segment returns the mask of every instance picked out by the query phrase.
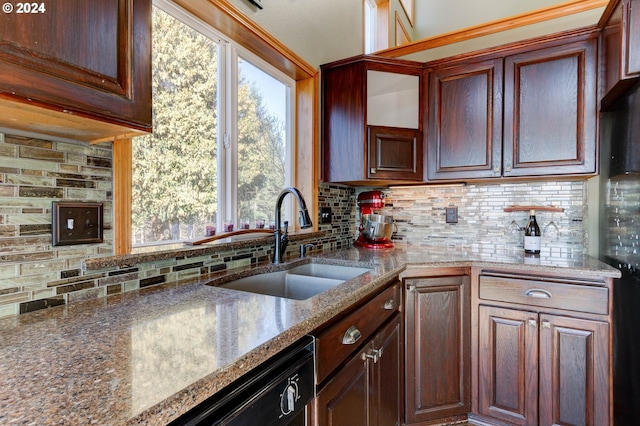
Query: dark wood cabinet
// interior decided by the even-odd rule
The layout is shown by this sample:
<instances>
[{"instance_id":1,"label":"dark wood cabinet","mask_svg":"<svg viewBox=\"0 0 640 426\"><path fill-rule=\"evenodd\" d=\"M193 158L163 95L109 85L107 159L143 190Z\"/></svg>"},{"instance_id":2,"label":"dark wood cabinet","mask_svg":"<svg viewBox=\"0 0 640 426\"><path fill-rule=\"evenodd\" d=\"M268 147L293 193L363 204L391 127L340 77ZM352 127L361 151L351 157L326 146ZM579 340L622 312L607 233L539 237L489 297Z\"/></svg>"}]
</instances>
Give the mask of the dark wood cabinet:
<instances>
[{"instance_id":1,"label":"dark wood cabinet","mask_svg":"<svg viewBox=\"0 0 640 426\"><path fill-rule=\"evenodd\" d=\"M6 13L1 16L0 35L0 109L3 113L2 124L12 127L33 125L32 131L46 131L83 140L90 140L106 135L94 134L90 125L74 130L59 129L55 126L71 126L79 118L90 118L109 125L105 127L96 126L98 132L120 134L128 131L147 132L151 130L151 18L152 8L150 0L79 0L65 4L41 3L47 9L39 13ZM12 118L27 119L44 110L40 127L49 125L49 129L38 129L36 123L11 123ZM60 116L68 118L69 124L59 124Z\"/></svg>"},{"instance_id":2,"label":"dark wood cabinet","mask_svg":"<svg viewBox=\"0 0 640 426\"><path fill-rule=\"evenodd\" d=\"M406 409L406 421L408 425L443 419L453 420L465 418L470 409L470 328L469 275L454 276L414 278L404 278L406 296L405 300L406 312L405 317L406 341L405 363Z\"/></svg>"},{"instance_id":3,"label":"dark wood cabinet","mask_svg":"<svg viewBox=\"0 0 640 426\"><path fill-rule=\"evenodd\" d=\"M577 34L573 33L530 42L525 47L518 45L480 55L473 55L467 60L458 58L449 63L445 61L429 66L429 89L427 139L427 176L429 180L462 180L507 177L565 175L590 175L596 172L597 160L597 32L593 29L585 29Z\"/></svg>"},{"instance_id":4,"label":"dark wood cabinet","mask_svg":"<svg viewBox=\"0 0 640 426\"><path fill-rule=\"evenodd\" d=\"M501 176L502 162L502 118L503 62L501 58L434 70L429 75L427 143L427 174L429 180L448 179L489 178Z\"/></svg>"},{"instance_id":5,"label":"dark wood cabinet","mask_svg":"<svg viewBox=\"0 0 640 426\"><path fill-rule=\"evenodd\" d=\"M353 356L321 390L314 401L315 420L317 425L351 426L355 425L372 426L401 425L400 408L402 395L401 380L402 339L401 328L401 315L396 313L362 349Z\"/></svg>"},{"instance_id":6,"label":"dark wood cabinet","mask_svg":"<svg viewBox=\"0 0 640 426\"><path fill-rule=\"evenodd\" d=\"M609 325L605 322L542 314L539 317L540 329L539 390L539 424L600 425L609 425L609 388L609 355Z\"/></svg>"},{"instance_id":7,"label":"dark wood cabinet","mask_svg":"<svg viewBox=\"0 0 640 426\"><path fill-rule=\"evenodd\" d=\"M616 0L609 2L599 24L602 28L601 39L601 53L600 62L602 70L601 89L601 109L606 109L623 93L639 80L640 74L640 2L636 0Z\"/></svg>"},{"instance_id":8,"label":"dark wood cabinet","mask_svg":"<svg viewBox=\"0 0 640 426\"><path fill-rule=\"evenodd\" d=\"M479 381L484 384L479 388L479 410L480 414L519 425L557 424L576 425L605 425L609 423L608 396L608 350L609 332L607 323L510 309L479 306Z\"/></svg>"},{"instance_id":9,"label":"dark wood cabinet","mask_svg":"<svg viewBox=\"0 0 640 426\"><path fill-rule=\"evenodd\" d=\"M538 350L537 319L530 319L538 315L530 312L479 306L479 380L482 384L479 388L479 413L486 416L519 425L537 425L538 413L538 399L537 395L538 383L538 365L537 358ZM537 324L530 325L529 320Z\"/></svg>"},{"instance_id":10,"label":"dark wood cabinet","mask_svg":"<svg viewBox=\"0 0 640 426\"><path fill-rule=\"evenodd\" d=\"M576 277L559 277L507 274L501 271L488 271L479 275L473 286L477 288L476 328L474 342L477 360L474 364L476 411L483 422L506 422L517 425L612 425L612 367L610 359L610 279L592 280Z\"/></svg>"},{"instance_id":11,"label":"dark wood cabinet","mask_svg":"<svg viewBox=\"0 0 640 426\"><path fill-rule=\"evenodd\" d=\"M375 426L398 425L402 424L403 378L403 365L404 343L402 328L401 302L402 300L400 283L396 283L350 313L316 333L316 381L318 385L318 393L312 405L312 423L318 426L333 425L368 425Z\"/></svg>"},{"instance_id":12,"label":"dark wood cabinet","mask_svg":"<svg viewBox=\"0 0 640 426\"><path fill-rule=\"evenodd\" d=\"M366 185L423 181L423 149L421 91L422 65L416 62L370 56L359 56L321 66L322 104L323 108L322 131L323 181L359 185Z\"/></svg>"},{"instance_id":13,"label":"dark wood cabinet","mask_svg":"<svg viewBox=\"0 0 640 426\"><path fill-rule=\"evenodd\" d=\"M422 147L423 142L420 130L375 126L368 126L368 143L367 148L369 157L367 175L369 179L394 181L393 180L421 181L423 168Z\"/></svg>"},{"instance_id":14,"label":"dark wood cabinet","mask_svg":"<svg viewBox=\"0 0 640 426\"><path fill-rule=\"evenodd\" d=\"M509 56L505 58L504 105L503 176L521 176L571 174L588 174L596 172L597 124L597 38L592 37L551 47Z\"/></svg>"}]
</instances>

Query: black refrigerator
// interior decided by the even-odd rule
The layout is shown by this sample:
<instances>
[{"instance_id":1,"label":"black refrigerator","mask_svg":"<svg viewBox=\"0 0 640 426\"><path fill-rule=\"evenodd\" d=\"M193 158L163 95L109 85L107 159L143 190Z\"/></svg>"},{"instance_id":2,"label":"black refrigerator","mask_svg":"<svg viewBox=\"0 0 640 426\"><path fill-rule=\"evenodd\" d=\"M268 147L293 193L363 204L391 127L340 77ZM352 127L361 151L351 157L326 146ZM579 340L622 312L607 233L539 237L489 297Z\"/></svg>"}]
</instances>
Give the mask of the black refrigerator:
<instances>
[{"instance_id":1,"label":"black refrigerator","mask_svg":"<svg viewBox=\"0 0 640 426\"><path fill-rule=\"evenodd\" d=\"M600 215L600 239L599 256L601 260L621 270L622 277L614 282L614 348L613 353L614 385L614 417L616 426L640 425L640 84L636 84L610 108L601 113L600 130L601 142Z\"/></svg>"}]
</instances>

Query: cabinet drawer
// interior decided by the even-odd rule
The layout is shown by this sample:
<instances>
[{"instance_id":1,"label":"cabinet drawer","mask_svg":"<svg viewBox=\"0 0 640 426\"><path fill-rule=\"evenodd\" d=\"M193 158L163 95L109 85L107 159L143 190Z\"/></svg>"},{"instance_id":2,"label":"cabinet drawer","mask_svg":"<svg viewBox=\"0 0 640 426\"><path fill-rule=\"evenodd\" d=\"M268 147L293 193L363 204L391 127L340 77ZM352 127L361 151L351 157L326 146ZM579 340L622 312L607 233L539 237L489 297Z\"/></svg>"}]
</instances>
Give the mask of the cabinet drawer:
<instances>
[{"instance_id":1,"label":"cabinet drawer","mask_svg":"<svg viewBox=\"0 0 640 426\"><path fill-rule=\"evenodd\" d=\"M401 299L399 283L384 291L366 304L358 308L320 333L316 337L316 379L319 384L355 350L363 343L367 341L372 335L393 313L398 311Z\"/></svg>"},{"instance_id":2,"label":"cabinet drawer","mask_svg":"<svg viewBox=\"0 0 640 426\"><path fill-rule=\"evenodd\" d=\"M537 307L544 307L598 314L608 314L609 298L608 289L604 287L556 282L549 282L526 279L480 275L479 295L480 299L520 304Z\"/></svg>"}]
</instances>

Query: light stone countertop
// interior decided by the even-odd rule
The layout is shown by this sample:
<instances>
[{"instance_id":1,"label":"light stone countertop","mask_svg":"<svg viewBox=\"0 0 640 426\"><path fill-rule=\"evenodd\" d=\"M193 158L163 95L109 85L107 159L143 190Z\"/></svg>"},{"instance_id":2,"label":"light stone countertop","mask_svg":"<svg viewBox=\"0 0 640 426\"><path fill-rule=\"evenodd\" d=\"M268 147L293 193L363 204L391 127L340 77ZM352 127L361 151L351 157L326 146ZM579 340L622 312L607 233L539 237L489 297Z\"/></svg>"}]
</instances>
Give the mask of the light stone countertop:
<instances>
[{"instance_id":1,"label":"light stone countertop","mask_svg":"<svg viewBox=\"0 0 640 426\"><path fill-rule=\"evenodd\" d=\"M362 299L379 291L395 280L405 267L480 266L512 268L516 270L563 271L590 277L619 277L619 271L585 255L540 256L540 265L525 264L522 252L480 252L448 251L436 252L413 246L398 245L395 249L375 251L358 248L342 250L319 256L320 261L372 267L372 271L307 300L290 300L203 285L212 279L223 280L230 273L251 274L255 267L229 271L176 284L163 285L92 301L58 307L0 320L0 424L33 425L108 425L137 424L158 425L168 423L250 370ZM267 270L283 266L267 265Z\"/></svg>"}]
</instances>

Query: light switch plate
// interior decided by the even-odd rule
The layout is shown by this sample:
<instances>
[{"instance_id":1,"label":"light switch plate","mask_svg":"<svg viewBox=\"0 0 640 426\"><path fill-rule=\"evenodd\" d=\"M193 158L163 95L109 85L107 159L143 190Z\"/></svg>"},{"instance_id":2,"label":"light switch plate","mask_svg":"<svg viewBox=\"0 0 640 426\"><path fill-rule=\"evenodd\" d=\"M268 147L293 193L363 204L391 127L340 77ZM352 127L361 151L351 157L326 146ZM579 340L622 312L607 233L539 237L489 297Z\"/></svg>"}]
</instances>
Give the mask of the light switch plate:
<instances>
[{"instance_id":1,"label":"light switch plate","mask_svg":"<svg viewBox=\"0 0 640 426\"><path fill-rule=\"evenodd\" d=\"M330 224L332 221L332 214L331 207L321 207L320 210L320 223L323 224Z\"/></svg>"},{"instance_id":2,"label":"light switch plate","mask_svg":"<svg viewBox=\"0 0 640 426\"><path fill-rule=\"evenodd\" d=\"M52 211L52 244L55 246L80 244L99 243L103 243L103 203L93 202L53 202Z\"/></svg>"}]
</instances>

